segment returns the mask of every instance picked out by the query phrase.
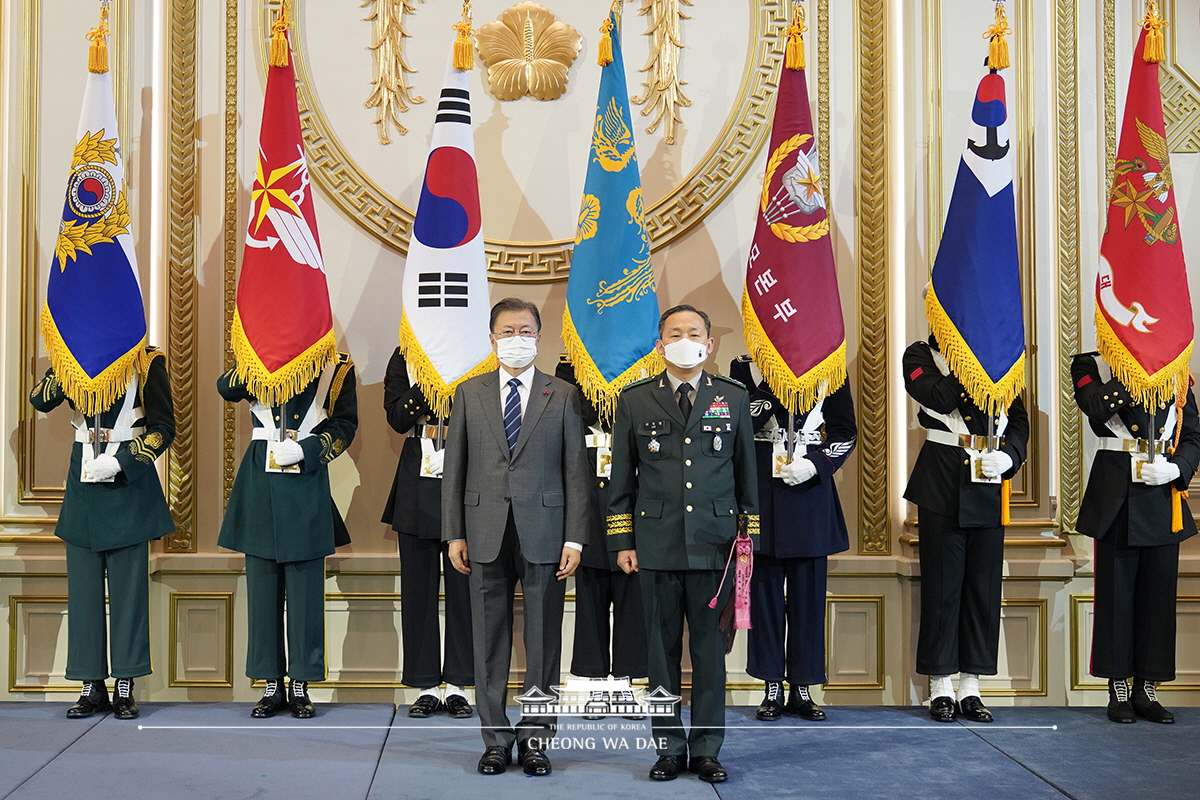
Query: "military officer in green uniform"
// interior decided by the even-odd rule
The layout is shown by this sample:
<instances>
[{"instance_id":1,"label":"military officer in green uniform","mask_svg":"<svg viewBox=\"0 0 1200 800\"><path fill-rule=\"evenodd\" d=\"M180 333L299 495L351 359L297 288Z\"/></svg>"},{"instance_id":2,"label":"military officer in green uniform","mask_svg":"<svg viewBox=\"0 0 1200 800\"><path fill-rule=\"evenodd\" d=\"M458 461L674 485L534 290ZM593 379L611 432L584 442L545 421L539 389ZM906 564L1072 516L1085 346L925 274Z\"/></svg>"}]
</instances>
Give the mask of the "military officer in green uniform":
<instances>
[{"instance_id":1,"label":"military officer in green uniform","mask_svg":"<svg viewBox=\"0 0 1200 800\"><path fill-rule=\"evenodd\" d=\"M98 420L76 412L74 422L76 433L56 535L65 542L68 588L68 637L66 678L84 682L80 698L67 712L69 718L83 718L112 710L117 719L134 719L140 714L132 695L134 679L151 673L148 608L148 542L175 530L154 465L155 459L168 449L176 434L170 386L162 352L147 347L140 373L136 373L128 388L99 418L98 433L105 447L92 458ZM49 412L68 399L52 368L31 392L30 402L38 411ZM111 674L117 679L111 703L105 684L111 657ZM110 630L106 637L105 594L106 574Z\"/></svg>"},{"instance_id":2,"label":"military officer in green uniform","mask_svg":"<svg viewBox=\"0 0 1200 800\"><path fill-rule=\"evenodd\" d=\"M614 423L612 465L607 523L607 544L626 573L639 571L648 637L649 684L680 695L683 626L687 620L692 668L692 729L685 736L677 706L673 717L655 717L652 723L659 759L649 773L652 780L672 780L686 768L708 783L725 781L728 773L717 758L724 737L726 633L718 629L719 616L732 582L720 586L740 515L747 515L749 530L757 542L758 523L755 454L748 393L738 381L704 372L702 366L715 347L707 314L683 304L665 311L660 318L657 349L667 362L666 372L627 386L618 401ZM718 594L716 608L708 605Z\"/></svg>"},{"instance_id":3,"label":"military officer in green uniform","mask_svg":"<svg viewBox=\"0 0 1200 800\"><path fill-rule=\"evenodd\" d=\"M287 704L293 717L308 718L316 715L306 684L326 678L324 631L324 560L338 545L349 543L346 528L331 497L327 465L351 444L357 427L356 384L354 366L348 355L339 353L337 363L284 405L269 408L260 403L230 369L218 379L218 390L227 402L249 401L253 417L253 439L240 465L229 500L218 545L246 554L248 623L247 677L267 682L264 695L251 712L255 718L272 717ZM271 443L272 456L268 465L268 440L277 437L283 412L287 418L287 438ZM285 656L284 596L287 613ZM285 695L283 684L285 674L290 680Z\"/></svg>"}]
</instances>

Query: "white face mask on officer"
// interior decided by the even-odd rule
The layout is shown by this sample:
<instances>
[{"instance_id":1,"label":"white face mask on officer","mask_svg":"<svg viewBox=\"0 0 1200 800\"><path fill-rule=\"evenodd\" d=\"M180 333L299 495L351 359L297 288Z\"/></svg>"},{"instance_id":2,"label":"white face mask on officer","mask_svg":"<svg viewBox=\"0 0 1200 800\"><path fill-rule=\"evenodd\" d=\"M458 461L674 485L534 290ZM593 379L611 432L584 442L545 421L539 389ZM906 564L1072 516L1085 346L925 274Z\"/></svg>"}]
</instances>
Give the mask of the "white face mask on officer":
<instances>
[{"instance_id":1,"label":"white face mask on officer","mask_svg":"<svg viewBox=\"0 0 1200 800\"><path fill-rule=\"evenodd\" d=\"M670 363L681 369L688 370L702 364L708 356L708 350L705 342L688 339L681 339L663 345L664 358Z\"/></svg>"},{"instance_id":2,"label":"white face mask on officer","mask_svg":"<svg viewBox=\"0 0 1200 800\"><path fill-rule=\"evenodd\" d=\"M535 360L538 350L536 337L514 336L504 338L497 338L496 343L497 358L500 362L511 369L523 369Z\"/></svg>"}]
</instances>

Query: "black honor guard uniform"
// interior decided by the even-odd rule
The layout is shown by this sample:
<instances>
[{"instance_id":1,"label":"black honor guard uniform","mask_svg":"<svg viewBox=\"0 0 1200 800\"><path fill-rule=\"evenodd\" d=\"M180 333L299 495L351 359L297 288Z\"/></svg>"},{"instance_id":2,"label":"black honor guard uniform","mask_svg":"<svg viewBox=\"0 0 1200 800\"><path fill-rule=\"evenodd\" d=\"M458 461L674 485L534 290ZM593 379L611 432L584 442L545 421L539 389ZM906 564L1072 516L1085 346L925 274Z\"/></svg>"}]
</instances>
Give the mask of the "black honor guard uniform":
<instances>
[{"instance_id":1,"label":"black honor guard uniform","mask_svg":"<svg viewBox=\"0 0 1200 800\"><path fill-rule=\"evenodd\" d=\"M747 673L766 682L766 695L755 716L768 722L780 719L785 708L781 694L783 680L792 685L786 709L808 720L823 720L827 715L809 696L808 686L826 682L825 627L827 557L848 549L848 533L834 478L855 447L857 432L853 400L847 383L803 414L793 416L795 457L808 460L812 476L791 486L784 477L773 477L777 456L786 459L788 412L764 380L756 385L752 376L750 355L733 360L729 374L748 388L754 426L761 536L751 581L751 628L749 632Z\"/></svg>"},{"instance_id":2,"label":"black honor guard uniform","mask_svg":"<svg viewBox=\"0 0 1200 800\"><path fill-rule=\"evenodd\" d=\"M1173 492L1185 491L1200 462L1200 426L1194 394L1189 387L1183 407L1165 403L1153 413L1133 399L1097 352L1075 355L1071 366L1074 395L1098 440L1076 526L1077 531L1095 539L1095 600L1091 674L1109 679L1109 718L1117 722L1134 722L1137 715L1162 724L1173 722L1174 716L1160 705L1155 694L1155 683L1175 680L1176 594L1180 542L1196 534L1195 522L1183 498L1173 499ZM1179 502L1179 530L1172 531L1172 502ZM1155 463L1148 461L1152 438ZM1127 684L1129 677L1135 678L1132 693Z\"/></svg>"},{"instance_id":3,"label":"black honor guard uniform","mask_svg":"<svg viewBox=\"0 0 1200 800\"><path fill-rule=\"evenodd\" d=\"M1029 428L1028 415L1019 396L1004 413L989 420L949 369L932 336L928 342L917 342L908 347L902 359L906 391L919 404L918 421L926 430L926 439L916 460L903 497L918 506L919 552L921 571L921 613L915 670L932 677L930 714L935 720L949 722L959 714L976 721L991 721L992 716L979 697L978 676L997 673L1004 538L1000 479L1010 479L1025 460ZM949 677L954 673L962 673L956 704ZM988 432L1000 437L1000 447L989 451Z\"/></svg>"},{"instance_id":4,"label":"black honor guard uniform","mask_svg":"<svg viewBox=\"0 0 1200 800\"><path fill-rule=\"evenodd\" d=\"M230 370L219 377L216 387L226 402L250 402L254 429L231 491L218 542L219 546L245 553L248 619L247 677L266 681L265 694L252 711L254 718L272 717L287 704L293 716L308 719L316 714L306 688L309 682L325 680L324 601L324 558L351 540L331 495L327 464L348 449L358 428L355 367L347 354L339 353L337 362L283 406L265 407ZM303 451L295 472L268 471L268 440L278 435L281 411L286 411L288 436ZM286 697L281 684L285 675L291 679Z\"/></svg>"},{"instance_id":5,"label":"black honor guard uniform","mask_svg":"<svg viewBox=\"0 0 1200 800\"><path fill-rule=\"evenodd\" d=\"M570 672L580 677L603 679L609 677L643 678L647 676L646 631L638 575L625 573L617 566L615 553L607 550L605 519L608 505L612 439L611 432L603 427L596 407L581 394L581 407L588 461L593 473L588 537L581 555L581 563L575 575L574 641ZM578 386L574 369L569 361L562 360L556 370L556 377ZM599 701L609 700L618 701L626 698L592 697ZM592 720L599 715L588 715Z\"/></svg>"},{"instance_id":6,"label":"black honor guard uniform","mask_svg":"<svg viewBox=\"0 0 1200 800\"><path fill-rule=\"evenodd\" d=\"M474 684L469 578L452 567L441 541L441 446L448 430L447 419L437 419L420 387L412 385L405 360L398 347L391 356L385 376L384 407L388 423L399 434L407 434L382 519L397 531L401 571L402 682L423 691L409 709L409 717L424 718L444 708L453 717L470 717L473 711L461 688ZM443 579L445 588L445 642L443 651L439 611L439 592ZM444 681L447 685L444 700L437 689Z\"/></svg>"},{"instance_id":7,"label":"black honor guard uniform","mask_svg":"<svg viewBox=\"0 0 1200 800\"><path fill-rule=\"evenodd\" d=\"M84 452L91 461L97 419L75 412L76 435L55 534L65 542L68 589L68 637L66 679L84 683L80 698L66 713L69 718L83 718L112 709L117 719L134 719L140 714L132 696L133 679L151 673L148 601L148 543L176 529L153 462L170 447L176 432L168 374L162 352L147 347L145 373L135 375L132 391L127 390L99 417L100 435L105 444L98 457L111 465L107 475L83 474ZM50 412L68 398L52 368L31 392L30 403L40 412ZM111 657L111 673L117 680L111 706L106 686ZM106 637L106 576L110 628Z\"/></svg>"}]
</instances>

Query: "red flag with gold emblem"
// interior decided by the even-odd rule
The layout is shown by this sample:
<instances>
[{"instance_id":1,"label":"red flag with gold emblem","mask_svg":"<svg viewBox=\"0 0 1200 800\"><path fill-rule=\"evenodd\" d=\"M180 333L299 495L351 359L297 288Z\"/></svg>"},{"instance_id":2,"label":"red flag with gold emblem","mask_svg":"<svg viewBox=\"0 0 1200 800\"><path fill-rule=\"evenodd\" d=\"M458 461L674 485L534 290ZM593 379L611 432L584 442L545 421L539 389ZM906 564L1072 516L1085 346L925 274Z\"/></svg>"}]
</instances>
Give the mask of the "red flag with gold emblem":
<instances>
[{"instance_id":1,"label":"red flag with gold emblem","mask_svg":"<svg viewBox=\"0 0 1200 800\"><path fill-rule=\"evenodd\" d=\"M1122 129L1119 141L1096 285L1096 323L1098 347L1116 377L1140 403L1157 408L1186 389L1194 338L1194 326L1171 173L1160 92L1158 63L1148 60L1147 39L1160 34L1153 21L1144 27L1133 59Z\"/></svg>"},{"instance_id":2,"label":"red flag with gold emblem","mask_svg":"<svg viewBox=\"0 0 1200 800\"><path fill-rule=\"evenodd\" d=\"M295 76L287 40L287 4L275 24L255 175L251 195L251 209L230 342L237 361L237 375L246 381L248 390L267 406L280 405L298 393L337 358L330 302L316 224L298 110Z\"/></svg>"}]
</instances>

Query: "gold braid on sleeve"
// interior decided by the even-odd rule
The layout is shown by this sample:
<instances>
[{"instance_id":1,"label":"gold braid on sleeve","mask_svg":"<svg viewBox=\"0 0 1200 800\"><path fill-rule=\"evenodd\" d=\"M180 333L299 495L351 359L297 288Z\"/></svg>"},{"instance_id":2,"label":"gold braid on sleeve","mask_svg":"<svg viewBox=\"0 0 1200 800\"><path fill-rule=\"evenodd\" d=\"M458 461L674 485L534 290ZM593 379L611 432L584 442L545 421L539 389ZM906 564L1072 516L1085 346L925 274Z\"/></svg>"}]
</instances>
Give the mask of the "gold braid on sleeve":
<instances>
[{"instance_id":1,"label":"gold braid on sleeve","mask_svg":"<svg viewBox=\"0 0 1200 800\"><path fill-rule=\"evenodd\" d=\"M607 527L607 535L631 534L633 531L633 516L631 512L625 514L609 515L606 517Z\"/></svg>"}]
</instances>

